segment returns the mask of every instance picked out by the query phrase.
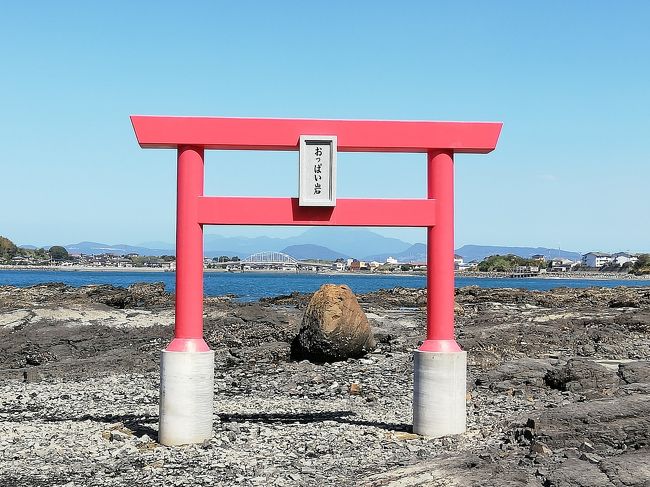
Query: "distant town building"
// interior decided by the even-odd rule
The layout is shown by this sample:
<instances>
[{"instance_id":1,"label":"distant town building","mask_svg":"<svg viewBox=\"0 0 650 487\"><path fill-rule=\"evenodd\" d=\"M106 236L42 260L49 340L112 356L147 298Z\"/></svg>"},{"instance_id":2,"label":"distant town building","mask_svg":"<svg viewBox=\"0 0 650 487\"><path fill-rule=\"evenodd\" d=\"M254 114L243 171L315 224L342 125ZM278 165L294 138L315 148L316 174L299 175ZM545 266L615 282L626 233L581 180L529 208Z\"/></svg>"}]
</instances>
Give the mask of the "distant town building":
<instances>
[{"instance_id":1,"label":"distant town building","mask_svg":"<svg viewBox=\"0 0 650 487\"><path fill-rule=\"evenodd\" d=\"M391 256L389 256L386 260L386 264L398 264L398 260Z\"/></svg>"},{"instance_id":2,"label":"distant town building","mask_svg":"<svg viewBox=\"0 0 650 487\"><path fill-rule=\"evenodd\" d=\"M532 255L531 258L533 260L539 260L543 262L545 262L546 258L543 254L534 254L536 255Z\"/></svg>"},{"instance_id":3,"label":"distant town building","mask_svg":"<svg viewBox=\"0 0 650 487\"><path fill-rule=\"evenodd\" d=\"M16 256L11 259L12 264L20 265L24 265L29 263L29 261L26 257L20 256Z\"/></svg>"},{"instance_id":4,"label":"distant town building","mask_svg":"<svg viewBox=\"0 0 650 487\"><path fill-rule=\"evenodd\" d=\"M552 260L549 269L550 272L566 272L570 270L577 263L568 259L562 258L557 258Z\"/></svg>"},{"instance_id":5,"label":"distant town building","mask_svg":"<svg viewBox=\"0 0 650 487\"><path fill-rule=\"evenodd\" d=\"M354 271L367 270L369 269L369 265L368 263L364 261L360 261L354 258L348 267L350 271Z\"/></svg>"},{"instance_id":6,"label":"distant town building","mask_svg":"<svg viewBox=\"0 0 650 487\"><path fill-rule=\"evenodd\" d=\"M622 264L630 263L634 264L638 259L637 257L631 254L624 252L620 252L612 254L612 261L619 265L624 265Z\"/></svg>"},{"instance_id":7,"label":"distant town building","mask_svg":"<svg viewBox=\"0 0 650 487\"><path fill-rule=\"evenodd\" d=\"M124 268L132 268L133 266L131 259L127 258L118 258L115 260L115 264L117 267Z\"/></svg>"},{"instance_id":8,"label":"distant town building","mask_svg":"<svg viewBox=\"0 0 650 487\"><path fill-rule=\"evenodd\" d=\"M590 252L583 255L582 258L582 265L592 268L599 268L608 263L612 261L612 257L610 254L598 252Z\"/></svg>"},{"instance_id":9,"label":"distant town building","mask_svg":"<svg viewBox=\"0 0 650 487\"><path fill-rule=\"evenodd\" d=\"M537 266L523 265L525 266L515 266L513 270L513 273L518 274L535 274L540 273L540 268L541 267Z\"/></svg>"},{"instance_id":10,"label":"distant town building","mask_svg":"<svg viewBox=\"0 0 650 487\"><path fill-rule=\"evenodd\" d=\"M454 257L454 267L457 271L458 270L464 267L464 260L462 256L455 254Z\"/></svg>"}]
</instances>

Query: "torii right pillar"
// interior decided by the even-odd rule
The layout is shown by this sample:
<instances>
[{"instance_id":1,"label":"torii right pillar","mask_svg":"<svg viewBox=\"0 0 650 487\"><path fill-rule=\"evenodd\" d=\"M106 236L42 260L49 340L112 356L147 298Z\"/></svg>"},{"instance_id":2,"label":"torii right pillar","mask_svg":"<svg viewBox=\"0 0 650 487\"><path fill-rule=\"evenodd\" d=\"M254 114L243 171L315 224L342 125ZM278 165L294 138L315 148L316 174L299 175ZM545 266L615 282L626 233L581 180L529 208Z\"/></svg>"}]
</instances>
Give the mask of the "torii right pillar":
<instances>
[{"instance_id":1,"label":"torii right pillar","mask_svg":"<svg viewBox=\"0 0 650 487\"><path fill-rule=\"evenodd\" d=\"M466 386L467 352L461 350L454 337L454 205L453 151L429 151L427 155L427 198L436 200L436 225L427 229L427 336L421 347L415 351L414 363L413 418L413 431L417 434L434 437L464 433L466 429Z\"/></svg>"}]
</instances>

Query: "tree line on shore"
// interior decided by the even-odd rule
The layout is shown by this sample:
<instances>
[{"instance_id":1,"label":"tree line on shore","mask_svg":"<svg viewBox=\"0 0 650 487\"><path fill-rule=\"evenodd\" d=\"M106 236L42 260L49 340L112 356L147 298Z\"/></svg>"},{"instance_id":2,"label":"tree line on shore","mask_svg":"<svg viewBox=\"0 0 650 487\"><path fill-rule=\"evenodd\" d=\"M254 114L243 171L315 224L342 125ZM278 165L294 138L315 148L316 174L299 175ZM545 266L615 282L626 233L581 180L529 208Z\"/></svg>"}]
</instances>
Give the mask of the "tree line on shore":
<instances>
[{"instance_id":1,"label":"tree line on shore","mask_svg":"<svg viewBox=\"0 0 650 487\"><path fill-rule=\"evenodd\" d=\"M8 264L17 257L21 257L35 261L39 261L46 262L55 261L59 262L69 260L71 257L66 248L58 245L52 246L47 249L43 248L31 249L23 248L16 245L9 239L0 235L0 263Z\"/></svg>"},{"instance_id":2,"label":"tree line on shore","mask_svg":"<svg viewBox=\"0 0 650 487\"><path fill-rule=\"evenodd\" d=\"M550 269L553 265L553 261L549 261L538 259L523 258L513 254L506 255L495 255L487 257L478 265L477 269L482 272L502 272L506 273L513 272L518 267L523 267L543 269ZM634 263L630 262L620 265L614 262L608 263L597 269L601 272L621 272L642 275L650 274L650 254L641 254ZM580 265L573 266L571 270L592 270Z\"/></svg>"},{"instance_id":3,"label":"tree line on shore","mask_svg":"<svg viewBox=\"0 0 650 487\"><path fill-rule=\"evenodd\" d=\"M86 260L90 258L102 258L120 260L129 262L134 267L145 267L154 265L158 265L164 262L171 262L175 261L175 256L171 255L165 255L157 257L151 256L142 256L135 254L127 256L116 256L107 254L102 256L86 256L82 257L78 256L70 255L65 247L56 245L48 248L27 249L16 246L12 241L5 237L0 236L0 264L33 265L43 265L60 264L68 262L79 264L87 264ZM108 265L115 264L111 260L103 263Z\"/></svg>"},{"instance_id":4,"label":"tree line on shore","mask_svg":"<svg viewBox=\"0 0 650 487\"><path fill-rule=\"evenodd\" d=\"M69 256L68 251L62 246L53 246L46 250L45 248L31 249L26 249L18 247L10 240L4 236L0 236L0 263L9 264L14 258L18 257L31 258L32 260L39 261L48 262L53 260L58 261L66 260Z\"/></svg>"},{"instance_id":5,"label":"tree line on shore","mask_svg":"<svg viewBox=\"0 0 650 487\"><path fill-rule=\"evenodd\" d=\"M53 246L49 248L28 249L19 247L6 237L0 235L0 265L28 265L41 266L58 265L68 263L79 265L125 266L132 267L160 267L167 263L176 261L175 255L147 256L135 254L119 255L108 254L94 255L71 255L64 246ZM240 258L236 256L224 256L212 258L213 263L239 262Z\"/></svg>"}]
</instances>

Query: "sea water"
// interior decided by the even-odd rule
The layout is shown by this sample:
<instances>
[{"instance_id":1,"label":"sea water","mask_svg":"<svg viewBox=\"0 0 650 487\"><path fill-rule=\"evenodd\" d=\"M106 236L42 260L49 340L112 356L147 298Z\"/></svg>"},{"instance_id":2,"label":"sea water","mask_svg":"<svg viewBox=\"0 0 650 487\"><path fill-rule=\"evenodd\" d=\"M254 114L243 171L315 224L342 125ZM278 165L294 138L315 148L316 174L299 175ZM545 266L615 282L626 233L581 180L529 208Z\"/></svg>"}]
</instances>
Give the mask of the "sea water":
<instances>
[{"instance_id":1,"label":"sea water","mask_svg":"<svg viewBox=\"0 0 650 487\"><path fill-rule=\"evenodd\" d=\"M246 272L242 273L206 272L204 276L204 293L208 296L235 294L240 301L253 301L259 298L290 294L295 291L304 293L313 292L325 283L346 284L356 293L365 293L399 286L409 288L423 288L426 284L425 276L358 274L343 274L290 273L268 272ZM75 287L97 284L108 284L120 287L125 287L138 282L163 282L168 291L174 291L175 283L175 274L171 272L91 271L35 270L0 270L0 285L10 285L22 287L45 283L59 282ZM650 280L578 279L534 278L492 278L456 277L456 287L475 286L490 288L519 288L533 290L547 290L560 287L582 288L596 286L608 287L625 286L650 286Z\"/></svg>"}]
</instances>

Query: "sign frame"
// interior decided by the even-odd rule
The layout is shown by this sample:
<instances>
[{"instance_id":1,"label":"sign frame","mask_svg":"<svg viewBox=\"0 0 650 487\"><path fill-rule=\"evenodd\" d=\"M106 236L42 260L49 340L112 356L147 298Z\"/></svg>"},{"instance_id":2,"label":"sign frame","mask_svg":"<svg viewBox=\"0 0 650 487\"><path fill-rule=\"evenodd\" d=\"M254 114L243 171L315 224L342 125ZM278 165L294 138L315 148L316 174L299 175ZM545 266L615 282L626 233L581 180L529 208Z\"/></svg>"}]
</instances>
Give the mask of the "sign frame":
<instances>
[{"instance_id":1,"label":"sign frame","mask_svg":"<svg viewBox=\"0 0 650 487\"><path fill-rule=\"evenodd\" d=\"M300 135L299 142L299 206L314 207L336 207L336 191L337 135ZM310 154L309 149L316 145L329 145L329 160L323 161L327 168L326 174L327 192L324 197L314 197L313 191L314 187L311 183L311 178L314 174L313 166L314 162L314 157Z\"/></svg>"}]
</instances>

